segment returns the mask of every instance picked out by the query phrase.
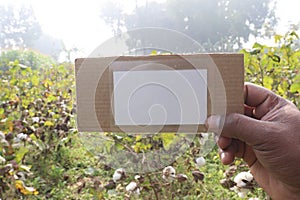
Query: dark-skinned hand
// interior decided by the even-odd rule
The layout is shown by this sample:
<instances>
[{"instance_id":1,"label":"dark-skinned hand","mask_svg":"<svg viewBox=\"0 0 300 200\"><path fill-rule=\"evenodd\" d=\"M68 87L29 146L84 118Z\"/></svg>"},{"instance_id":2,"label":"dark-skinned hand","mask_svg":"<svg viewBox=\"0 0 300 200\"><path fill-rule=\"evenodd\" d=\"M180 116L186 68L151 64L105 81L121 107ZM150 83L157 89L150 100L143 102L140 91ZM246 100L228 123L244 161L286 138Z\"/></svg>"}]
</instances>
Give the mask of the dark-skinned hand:
<instances>
[{"instance_id":1,"label":"dark-skinned hand","mask_svg":"<svg viewBox=\"0 0 300 200\"><path fill-rule=\"evenodd\" d=\"M230 114L225 117L219 116L211 116L207 121L208 129L220 134L218 141L218 145L220 149L220 156L223 164L229 164L233 162L236 156L242 158L248 165L255 179L262 188L274 199L300 199L300 112L298 108L289 101L262 87L250 83L246 83L244 89L245 102L244 106L245 114Z\"/></svg>"}]
</instances>

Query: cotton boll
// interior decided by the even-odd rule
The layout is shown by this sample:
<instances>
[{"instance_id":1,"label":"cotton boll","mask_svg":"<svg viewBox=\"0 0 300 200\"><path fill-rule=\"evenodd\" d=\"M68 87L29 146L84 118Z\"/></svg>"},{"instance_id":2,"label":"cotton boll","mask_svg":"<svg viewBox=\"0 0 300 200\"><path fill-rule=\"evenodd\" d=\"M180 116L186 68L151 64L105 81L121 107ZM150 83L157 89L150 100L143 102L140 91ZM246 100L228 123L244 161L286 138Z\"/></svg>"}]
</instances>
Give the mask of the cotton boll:
<instances>
[{"instance_id":1,"label":"cotton boll","mask_svg":"<svg viewBox=\"0 0 300 200\"><path fill-rule=\"evenodd\" d=\"M4 164L6 161L6 159L0 155L0 163Z\"/></svg>"},{"instance_id":2,"label":"cotton boll","mask_svg":"<svg viewBox=\"0 0 300 200\"><path fill-rule=\"evenodd\" d=\"M192 171L192 174L194 178L195 182L202 181L204 180L204 174L201 172L197 170L196 171Z\"/></svg>"},{"instance_id":3,"label":"cotton boll","mask_svg":"<svg viewBox=\"0 0 300 200\"><path fill-rule=\"evenodd\" d=\"M121 180L122 176L120 173L114 173L113 178L113 179L115 182Z\"/></svg>"},{"instance_id":4,"label":"cotton boll","mask_svg":"<svg viewBox=\"0 0 300 200\"><path fill-rule=\"evenodd\" d=\"M177 181L179 182L183 182L187 180L188 180L188 179L187 175L183 174L178 174L177 177Z\"/></svg>"},{"instance_id":5,"label":"cotton boll","mask_svg":"<svg viewBox=\"0 0 300 200\"><path fill-rule=\"evenodd\" d=\"M135 180L138 180L142 177L139 175L135 175L134 179L135 177Z\"/></svg>"},{"instance_id":6,"label":"cotton boll","mask_svg":"<svg viewBox=\"0 0 300 200\"><path fill-rule=\"evenodd\" d=\"M10 145L6 139L2 139L0 143L1 144L3 145L1 146L9 147L7 146L11 146Z\"/></svg>"},{"instance_id":7,"label":"cotton boll","mask_svg":"<svg viewBox=\"0 0 300 200\"><path fill-rule=\"evenodd\" d=\"M236 186L235 186L232 188L230 189L235 192L236 194L237 192L237 195L241 198L245 198L250 190L245 188L240 188Z\"/></svg>"},{"instance_id":8,"label":"cotton boll","mask_svg":"<svg viewBox=\"0 0 300 200\"><path fill-rule=\"evenodd\" d=\"M116 170L113 175L113 181L115 182L120 180L124 178L125 176L125 170L122 168L120 168Z\"/></svg>"},{"instance_id":9,"label":"cotton boll","mask_svg":"<svg viewBox=\"0 0 300 200\"><path fill-rule=\"evenodd\" d=\"M205 161L204 157L200 157L196 158L196 165L199 167L201 167L205 165L206 163L206 159Z\"/></svg>"},{"instance_id":10,"label":"cotton boll","mask_svg":"<svg viewBox=\"0 0 300 200\"><path fill-rule=\"evenodd\" d=\"M105 185L104 186L105 189L110 190L116 188L116 184L114 180L109 180L109 182Z\"/></svg>"},{"instance_id":11,"label":"cotton boll","mask_svg":"<svg viewBox=\"0 0 300 200\"><path fill-rule=\"evenodd\" d=\"M18 172L16 173L17 179L23 180L21 181L26 181L26 178L24 172Z\"/></svg>"},{"instance_id":12,"label":"cotton boll","mask_svg":"<svg viewBox=\"0 0 300 200\"><path fill-rule=\"evenodd\" d=\"M247 186L247 183L251 182L253 179L253 175L249 172L241 172L235 176L234 181L236 184L236 186L241 188Z\"/></svg>"},{"instance_id":13,"label":"cotton boll","mask_svg":"<svg viewBox=\"0 0 300 200\"><path fill-rule=\"evenodd\" d=\"M35 123L39 123L40 120L39 117L32 117L32 121Z\"/></svg>"},{"instance_id":14,"label":"cotton boll","mask_svg":"<svg viewBox=\"0 0 300 200\"><path fill-rule=\"evenodd\" d=\"M17 138L23 141L25 141L27 138L29 136L23 133L19 133L17 136Z\"/></svg>"},{"instance_id":15,"label":"cotton boll","mask_svg":"<svg viewBox=\"0 0 300 200\"><path fill-rule=\"evenodd\" d=\"M140 195L140 190L141 189L137 188L136 189L134 192L135 195L138 196Z\"/></svg>"},{"instance_id":16,"label":"cotton boll","mask_svg":"<svg viewBox=\"0 0 300 200\"><path fill-rule=\"evenodd\" d=\"M139 183L143 183L144 181L144 177L139 175L135 175L135 177L134 177L137 182Z\"/></svg>"},{"instance_id":17,"label":"cotton boll","mask_svg":"<svg viewBox=\"0 0 300 200\"><path fill-rule=\"evenodd\" d=\"M252 185L253 177L253 175L249 172L241 172L235 176L234 181L236 184L237 185L230 189L236 192L240 198L245 198L250 190L249 187L250 186Z\"/></svg>"},{"instance_id":18,"label":"cotton boll","mask_svg":"<svg viewBox=\"0 0 300 200\"><path fill-rule=\"evenodd\" d=\"M137 189L137 183L135 182L130 182L126 187L126 191L129 192L131 192Z\"/></svg>"},{"instance_id":19,"label":"cotton boll","mask_svg":"<svg viewBox=\"0 0 300 200\"><path fill-rule=\"evenodd\" d=\"M248 189L240 189L239 193L238 191L237 193L240 198L244 198L248 196L247 195L249 191Z\"/></svg>"},{"instance_id":20,"label":"cotton boll","mask_svg":"<svg viewBox=\"0 0 300 200\"><path fill-rule=\"evenodd\" d=\"M220 183L224 188L228 189L232 188L237 184L235 182L230 179L222 179L221 181L220 179Z\"/></svg>"},{"instance_id":21,"label":"cotton boll","mask_svg":"<svg viewBox=\"0 0 300 200\"><path fill-rule=\"evenodd\" d=\"M162 178L167 181L172 181L175 177L176 179L176 173L175 169L171 166L168 166L163 169L163 173Z\"/></svg>"}]
</instances>

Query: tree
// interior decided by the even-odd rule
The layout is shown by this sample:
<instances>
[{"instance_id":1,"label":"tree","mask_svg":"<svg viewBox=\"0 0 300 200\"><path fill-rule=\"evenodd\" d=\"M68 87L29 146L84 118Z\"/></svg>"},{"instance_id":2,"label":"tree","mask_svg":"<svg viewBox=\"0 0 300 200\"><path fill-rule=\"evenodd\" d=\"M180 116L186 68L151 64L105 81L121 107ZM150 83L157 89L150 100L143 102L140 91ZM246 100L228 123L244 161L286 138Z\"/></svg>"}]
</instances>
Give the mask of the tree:
<instances>
[{"instance_id":1,"label":"tree","mask_svg":"<svg viewBox=\"0 0 300 200\"><path fill-rule=\"evenodd\" d=\"M148 2L142 6L137 6L132 14L126 14L120 9L120 5L116 10L119 12L113 12L114 3L108 3L107 10L101 15L107 24L111 25L115 33L120 33L120 30L125 29L130 30L135 28L152 27L157 27L166 28L179 31L193 38L203 46L205 51L232 51L241 48L243 42L247 42L251 34L255 36L260 36L263 26L267 24L273 28L277 23L274 11L276 4L273 0L246 0L242 1L238 0L168 0L164 3ZM148 44L146 40L142 40L142 45Z\"/></svg>"},{"instance_id":2,"label":"tree","mask_svg":"<svg viewBox=\"0 0 300 200\"><path fill-rule=\"evenodd\" d=\"M23 5L19 7L7 6L2 5L0 8L0 49L16 47L23 48L29 47L33 45L33 41L39 38L41 33L41 29L40 25L36 19L32 7Z\"/></svg>"},{"instance_id":3,"label":"tree","mask_svg":"<svg viewBox=\"0 0 300 200\"><path fill-rule=\"evenodd\" d=\"M54 37L50 35L43 33L42 33L38 39L34 40L32 46L29 47L34 50L38 50L39 52L50 56L56 60L58 60L61 53L65 51L65 49L64 44L62 40Z\"/></svg>"}]
</instances>

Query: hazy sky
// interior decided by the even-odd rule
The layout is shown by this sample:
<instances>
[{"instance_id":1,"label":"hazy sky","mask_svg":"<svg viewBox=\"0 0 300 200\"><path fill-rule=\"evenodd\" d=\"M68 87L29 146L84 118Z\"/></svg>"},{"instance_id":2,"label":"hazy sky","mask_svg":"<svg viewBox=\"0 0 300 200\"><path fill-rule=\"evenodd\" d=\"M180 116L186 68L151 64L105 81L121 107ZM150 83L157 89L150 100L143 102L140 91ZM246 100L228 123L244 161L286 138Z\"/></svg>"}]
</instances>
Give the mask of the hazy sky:
<instances>
[{"instance_id":1,"label":"hazy sky","mask_svg":"<svg viewBox=\"0 0 300 200\"><path fill-rule=\"evenodd\" d=\"M50 0L52 1L44 0L1 0L0 4L7 3L22 4L31 4L35 12L37 18L41 25L44 32L58 38L62 38L67 48L78 47L81 51L82 56L86 56L100 44L112 36L111 30L99 17L101 6L106 2L102 0L67 1L65 0ZM285 32L287 29L287 24L300 22L300 13L299 11L300 1L292 0L278 0L277 9L277 15L280 19L279 28L278 32ZM136 1L139 5L145 3L145 0L128 0L124 1L120 0L115 1L126 3L126 7L130 12L130 9L134 8Z\"/></svg>"}]
</instances>

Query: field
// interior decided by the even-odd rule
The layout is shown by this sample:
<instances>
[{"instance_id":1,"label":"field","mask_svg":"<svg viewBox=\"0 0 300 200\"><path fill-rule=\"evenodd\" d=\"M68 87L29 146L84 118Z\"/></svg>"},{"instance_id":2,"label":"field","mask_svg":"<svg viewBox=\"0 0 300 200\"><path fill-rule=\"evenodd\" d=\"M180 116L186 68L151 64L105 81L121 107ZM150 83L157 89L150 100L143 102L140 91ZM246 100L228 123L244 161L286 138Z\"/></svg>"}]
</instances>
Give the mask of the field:
<instances>
[{"instance_id":1,"label":"field","mask_svg":"<svg viewBox=\"0 0 300 200\"><path fill-rule=\"evenodd\" d=\"M230 168L221 164L218 157L218 151L214 145L214 138L212 134L187 137L183 134L167 133L152 135L141 135L137 134L127 135L117 133L81 134L77 132L75 119L76 115L75 95L74 66L68 62L60 64L38 53L29 51L9 51L1 53L0 62L1 67L0 78L0 137L1 141L0 150L0 199L192 199L240 199L235 192L228 189L226 184L220 184L221 179L232 180L239 171L248 171L242 160L236 160ZM298 35L292 31L283 36L275 35L276 46L269 47L255 42L253 49L240 51L245 55L245 80L271 89L280 95L291 100L300 108L300 52L297 46ZM141 165L129 169L121 180L113 181L115 170L113 166L127 167L125 157L112 157L111 155L121 156L120 152L126 152L132 155L138 154L146 155L153 150L157 150L173 156L174 160L171 164L176 171L176 179L169 181L163 177L163 167L143 173ZM249 192L247 198L254 197L265 199L266 195L260 187L254 186L253 190ZM159 164L163 163L164 158L160 157L143 156L146 164L155 161ZM138 184L139 192L126 187L132 180ZM202 166L196 163L195 158L205 157L206 164ZM180 153L172 155L179 147ZM147 164L150 170L154 167Z\"/></svg>"}]
</instances>

